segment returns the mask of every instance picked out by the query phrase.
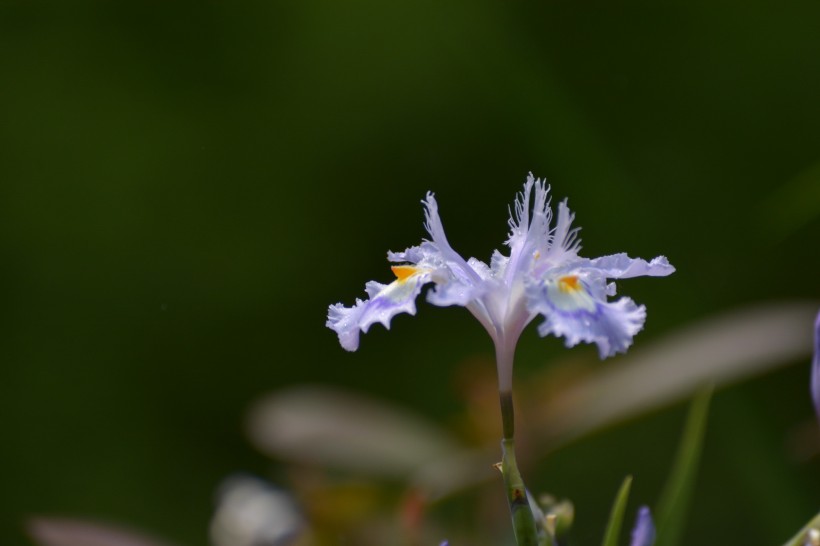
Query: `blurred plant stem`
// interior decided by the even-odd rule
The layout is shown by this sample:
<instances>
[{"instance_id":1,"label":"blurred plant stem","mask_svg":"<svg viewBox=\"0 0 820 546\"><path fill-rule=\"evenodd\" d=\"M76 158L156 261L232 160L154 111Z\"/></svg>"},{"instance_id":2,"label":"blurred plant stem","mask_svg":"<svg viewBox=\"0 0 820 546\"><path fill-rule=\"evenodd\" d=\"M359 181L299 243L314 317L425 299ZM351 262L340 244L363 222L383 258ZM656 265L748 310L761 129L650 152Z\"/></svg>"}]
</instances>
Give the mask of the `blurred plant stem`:
<instances>
[{"instance_id":1,"label":"blurred plant stem","mask_svg":"<svg viewBox=\"0 0 820 546\"><path fill-rule=\"evenodd\" d=\"M656 542L657 546L678 546L682 541L686 517L694 489L697 471L701 456L711 400L714 389L713 385L706 385L694 398L691 404L683 434L671 474L664 489L658 508L658 534Z\"/></svg>"},{"instance_id":2,"label":"blurred plant stem","mask_svg":"<svg viewBox=\"0 0 820 546\"><path fill-rule=\"evenodd\" d=\"M820 537L818 530L820 527L820 514L818 514L792 538L782 546L814 546L818 541L818 537Z\"/></svg>"},{"instance_id":3,"label":"blurred plant stem","mask_svg":"<svg viewBox=\"0 0 820 546\"><path fill-rule=\"evenodd\" d=\"M606 529L603 542L603 546L617 546L622 526L627 503L629 496L632 480L632 476L627 476L624 480L618 492L610 514L610 517Z\"/></svg>"},{"instance_id":4,"label":"blurred plant stem","mask_svg":"<svg viewBox=\"0 0 820 546\"><path fill-rule=\"evenodd\" d=\"M502 460L500 468L504 480L517 546L538 546L538 540L535 522L528 498L527 491L517 466L514 447L514 419L512 395L511 391L501 391L500 397L504 438L501 443L502 451Z\"/></svg>"}]
</instances>

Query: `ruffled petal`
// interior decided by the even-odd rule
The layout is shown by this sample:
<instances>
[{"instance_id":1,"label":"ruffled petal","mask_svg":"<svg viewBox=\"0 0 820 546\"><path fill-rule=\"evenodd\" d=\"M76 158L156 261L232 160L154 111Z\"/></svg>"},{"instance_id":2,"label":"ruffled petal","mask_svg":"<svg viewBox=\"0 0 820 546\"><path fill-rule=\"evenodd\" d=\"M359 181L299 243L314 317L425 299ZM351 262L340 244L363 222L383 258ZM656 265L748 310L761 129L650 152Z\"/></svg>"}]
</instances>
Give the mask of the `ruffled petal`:
<instances>
[{"instance_id":1,"label":"ruffled petal","mask_svg":"<svg viewBox=\"0 0 820 546\"><path fill-rule=\"evenodd\" d=\"M665 256L659 256L653 259L649 262L639 258L632 259L625 253L620 253L590 260L582 258L580 267L588 267L600 270L607 278L628 278L640 276L667 276L673 273L675 269L668 261Z\"/></svg>"},{"instance_id":2,"label":"ruffled petal","mask_svg":"<svg viewBox=\"0 0 820 546\"><path fill-rule=\"evenodd\" d=\"M504 277L507 266L509 262L509 258L500 253L498 250L494 250L491 259L490 266L492 275L496 278L500 279Z\"/></svg>"},{"instance_id":3,"label":"ruffled petal","mask_svg":"<svg viewBox=\"0 0 820 546\"><path fill-rule=\"evenodd\" d=\"M643 505L639 510L635 525L632 530L630 546L652 546L655 541L655 529L649 508Z\"/></svg>"},{"instance_id":4,"label":"ruffled petal","mask_svg":"<svg viewBox=\"0 0 820 546\"><path fill-rule=\"evenodd\" d=\"M534 178L530 172L522 192L516 195L515 212L511 214L508 223L510 231L506 244L511 250L509 261L513 264L509 274L515 275L517 270L526 268L536 252L543 253L547 251L549 242L550 224L552 213L550 208L549 193L549 188L543 180Z\"/></svg>"},{"instance_id":5,"label":"ruffled petal","mask_svg":"<svg viewBox=\"0 0 820 546\"><path fill-rule=\"evenodd\" d=\"M455 281L451 281L443 284L436 284L435 288L427 294L427 301L432 304L443 307L455 305L460 306L465 306L475 299L475 290L473 286Z\"/></svg>"},{"instance_id":6,"label":"ruffled petal","mask_svg":"<svg viewBox=\"0 0 820 546\"><path fill-rule=\"evenodd\" d=\"M415 301L425 283L432 281L430 271L412 266L397 266L393 268L397 276L396 280L387 285L372 281L367 283L366 289L369 299L365 301L358 299L353 307L346 307L339 303L329 307L326 326L337 332L341 346L350 352L358 349L360 332L367 332L372 324L379 322L389 329L392 317L402 312L414 315L416 311Z\"/></svg>"},{"instance_id":7,"label":"ruffled petal","mask_svg":"<svg viewBox=\"0 0 820 546\"><path fill-rule=\"evenodd\" d=\"M443 265L444 261L436 245L428 241L424 241L421 245L411 247L401 252L396 252L388 251L387 256L388 260L392 262L405 262L427 267L437 267Z\"/></svg>"},{"instance_id":8,"label":"ruffled petal","mask_svg":"<svg viewBox=\"0 0 820 546\"><path fill-rule=\"evenodd\" d=\"M537 327L541 337L550 334L565 338L566 347L572 347L581 342L597 344L602 359L627 350L636 334L642 329L646 316L645 307L636 305L634 301L625 297L613 302L606 302L605 297L607 288L602 277L591 276L580 273L549 278L529 285L527 289L527 307L533 313L544 315L545 321Z\"/></svg>"},{"instance_id":9,"label":"ruffled petal","mask_svg":"<svg viewBox=\"0 0 820 546\"><path fill-rule=\"evenodd\" d=\"M428 193L423 203L425 207L425 226L433 241L424 241L420 246L408 248L403 252L389 252L388 257L389 261L408 262L430 270L430 280L435 281L435 288L429 292L427 298L430 303L439 306L447 306L456 305L468 307L484 324L489 318L483 304L478 300L486 291L486 283L493 276L490 267L473 257L466 261L449 246L438 211L438 206L433 193Z\"/></svg>"},{"instance_id":10,"label":"ruffled petal","mask_svg":"<svg viewBox=\"0 0 820 546\"><path fill-rule=\"evenodd\" d=\"M540 278L547 274L553 274L559 271L565 270L572 264L589 262L589 260L578 258L578 252L581 247L578 235L579 228L571 228L574 215L567 206L567 201L563 200L558 206L556 225L549 232L544 243L535 255L530 268L529 275L535 278Z\"/></svg>"},{"instance_id":11,"label":"ruffled petal","mask_svg":"<svg viewBox=\"0 0 820 546\"><path fill-rule=\"evenodd\" d=\"M498 345L511 346L526 325L540 313L546 319L539 329L541 335L553 334L564 337L569 347L581 342L596 343L602 358L624 351L631 345L633 336L643 327L646 309L627 298L607 302L615 293L615 284L606 280L642 276L666 276L675 271L663 255L648 261L617 254L591 260L579 257L578 228L572 227L574 217L565 200L557 205L557 215L552 217L547 183L530 175L517 199L509 221L510 231L506 243L510 250L509 257L495 251L489 266L473 258L466 260L452 248L445 234L434 194L428 193L422 202L425 209L425 227L431 238L401 252L388 252L388 260L397 263L397 280L387 285L373 282L367 284L368 299L349 307L338 304L329 307L327 326L336 331L343 346L350 351L358 349L360 332L366 332L373 323L379 322L388 327L393 316L403 312L415 314L415 300L425 284L432 282L436 285L427 295L428 302L438 306L462 305L478 319ZM819 370L815 398L820 412L820 374Z\"/></svg>"},{"instance_id":12,"label":"ruffled petal","mask_svg":"<svg viewBox=\"0 0 820 546\"><path fill-rule=\"evenodd\" d=\"M471 258L467 263L478 276L481 282L476 283L473 279L458 275L459 270L445 269L438 269L432 278L436 283L435 288L428 293L427 298L428 302L438 306L449 306L453 305L466 306L472 302L476 302L487 290L492 274L488 266L476 258Z\"/></svg>"},{"instance_id":13,"label":"ruffled petal","mask_svg":"<svg viewBox=\"0 0 820 546\"><path fill-rule=\"evenodd\" d=\"M479 284L481 279L465 260L450 245L446 237L438 211L438 205L433 193L429 192L423 202L425 209L425 227L432 238L432 242L427 242L428 245L432 245L437 255L447 266L454 277L468 284Z\"/></svg>"},{"instance_id":14,"label":"ruffled petal","mask_svg":"<svg viewBox=\"0 0 820 546\"><path fill-rule=\"evenodd\" d=\"M581 247L578 235L580 228L572 228L572 223L576 215L571 212L567 204L567 200L565 198L558 206L558 210L556 224L551 233L549 249L543 257L545 261L554 267L576 258L577 254Z\"/></svg>"}]
</instances>

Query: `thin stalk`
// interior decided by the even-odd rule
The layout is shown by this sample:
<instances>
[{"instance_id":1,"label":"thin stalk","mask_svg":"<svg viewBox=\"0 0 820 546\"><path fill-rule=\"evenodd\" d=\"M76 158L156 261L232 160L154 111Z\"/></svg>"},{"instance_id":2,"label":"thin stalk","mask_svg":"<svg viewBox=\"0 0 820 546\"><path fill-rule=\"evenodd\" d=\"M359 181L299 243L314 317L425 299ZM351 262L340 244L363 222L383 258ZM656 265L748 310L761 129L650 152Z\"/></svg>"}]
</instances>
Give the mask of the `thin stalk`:
<instances>
[{"instance_id":1,"label":"thin stalk","mask_svg":"<svg viewBox=\"0 0 820 546\"><path fill-rule=\"evenodd\" d=\"M517 466L514 448L514 441L511 437L502 441L502 457L501 470L503 477L517 545L522 546L538 546L538 539L536 527L532 511L530 507L526 489Z\"/></svg>"},{"instance_id":2,"label":"thin stalk","mask_svg":"<svg viewBox=\"0 0 820 546\"><path fill-rule=\"evenodd\" d=\"M514 412L512 392L500 392L500 402L502 421L502 427L503 439L508 439L512 441L514 437L515 428L514 423Z\"/></svg>"},{"instance_id":3,"label":"thin stalk","mask_svg":"<svg viewBox=\"0 0 820 546\"><path fill-rule=\"evenodd\" d=\"M497 345L497 363L499 374L500 400L502 423L503 439L501 443L502 453L502 461L500 466L505 486L517 546L538 546L539 542L534 516L530 506L526 488L517 466L514 445L514 410L511 386L511 376L515 343L505 344L502 339Z\"/></svg>"}]
</instances>

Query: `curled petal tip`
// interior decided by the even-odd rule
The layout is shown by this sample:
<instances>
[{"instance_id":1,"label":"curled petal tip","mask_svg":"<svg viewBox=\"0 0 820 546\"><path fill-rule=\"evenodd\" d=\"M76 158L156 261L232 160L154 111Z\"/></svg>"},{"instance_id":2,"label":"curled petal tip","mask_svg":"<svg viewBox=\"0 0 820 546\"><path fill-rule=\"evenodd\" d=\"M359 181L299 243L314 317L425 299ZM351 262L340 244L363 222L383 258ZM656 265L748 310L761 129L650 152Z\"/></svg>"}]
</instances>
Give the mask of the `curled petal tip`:
<instances>
[{"instance_id":1,"label":"curled petal tip","mask_svg":"<svg viewBox=\"0 0 820 546\"><path fill-rule=\"evenodd\" d=\"M345 307L341 304L330 305L326 326L337 332L341 346L350 352L358 349L360 332L367 332L372 324L379 323L389 330L391 320L396 314L405 313L412 315L416 313L415 299L420 293L424 284L430 281L430 273L426 270L409 266L403 266L395 281L387 285L371 281L365 286L369 298L365 301L358 299L353 307Z\"/></svg>"},{"instance_id":2,"label":"curled petal tip","mask_svg":"<svg viewBox=\"0 0 820 546\"><path fill-rule=\"evenodd\" d=\"M597 270L609 278L630 278L640 276L667 276L675 272L675 268L671 265L665 256L659 256L648 262L639 258L631 258L625 253L619 253L590 260L584 260L583 267Z\"/></svg>"},{"instance_id":3,"label":"curled petal tip","mask_svg":"<svg viewBox=\"0 0 820 546\"><path fill-rule=\"evenodd\" d=\"M344 307L341 303L331 305L328 310L328 317L326 326L336 332L338 336L340 344L345 350L352 352L358 350L360 329L358 325L361 313L360 309L363 302L357 299L357 303L353 307L349 308Z\"/></svg>"}]
</instances>

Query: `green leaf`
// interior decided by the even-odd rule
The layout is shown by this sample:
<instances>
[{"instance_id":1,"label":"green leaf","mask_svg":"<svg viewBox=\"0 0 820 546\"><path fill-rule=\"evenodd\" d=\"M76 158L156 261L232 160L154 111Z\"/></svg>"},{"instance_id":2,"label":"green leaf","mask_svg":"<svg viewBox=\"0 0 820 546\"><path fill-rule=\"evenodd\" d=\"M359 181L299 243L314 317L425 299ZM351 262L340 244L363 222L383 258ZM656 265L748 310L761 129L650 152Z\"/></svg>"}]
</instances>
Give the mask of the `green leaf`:
<instances>
[{"instance_id":1,"label":"green leaf","mask_svg":"<svg viewBox=\"0 0 820 546\"><path fill-rule=\"evenodd\" d=\"M714 388L710 386L701 390L695 397L690 408L681 443L678 450L673 468L660 500L658 509L657 524L658 532L656 546L677 546L680 542L696 476L702 448L710 402Z\"/></svg>"},{"instance_id":2,"label":"green leaf","mask_svg":"<svg viewBox=\"0 0 820 546\"><path fill-rule=\"evenodd\" d=\"M802 546L808 543L806 540L806 536L811 529L820 529L820 514L818 514L807 524L791 539L784 544L784 546Z\"/></svg>"},{"instance_id":3,"label":"green leaf","mask_svg":"<svg viewBox=\"0 0 820 546\"><path fill-rule=\"evenodd\" d=\"M624 480L617 494L610 516L607 526L602 546L617 546L623 521L625 510L629 495L632 480L632 476L627 476Z\"/></svg>"}]
</instances>

